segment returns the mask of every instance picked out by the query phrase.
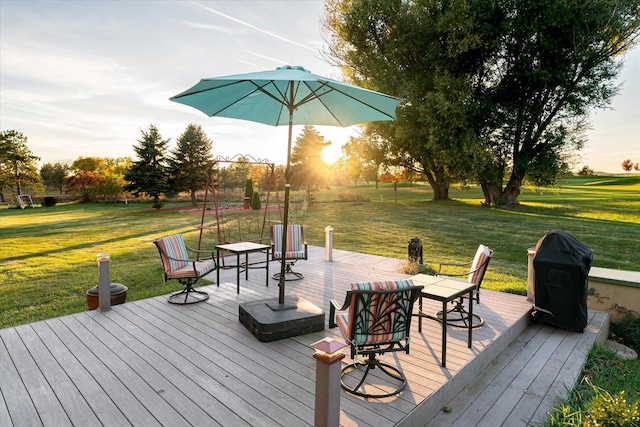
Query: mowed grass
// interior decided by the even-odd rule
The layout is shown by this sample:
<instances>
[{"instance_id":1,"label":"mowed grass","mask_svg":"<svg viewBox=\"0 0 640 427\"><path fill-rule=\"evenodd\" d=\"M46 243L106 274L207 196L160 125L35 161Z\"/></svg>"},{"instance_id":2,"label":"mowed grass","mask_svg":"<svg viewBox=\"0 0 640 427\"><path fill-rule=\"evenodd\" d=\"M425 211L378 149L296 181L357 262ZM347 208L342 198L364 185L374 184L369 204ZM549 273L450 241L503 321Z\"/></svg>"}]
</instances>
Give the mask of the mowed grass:
<instances>
[{"instance_id":1,"label":"mowed grass","mask_svg":"<svg viewBox=\"0 0 640 427\"><path fill-rule=\"evenodd\" d=\"M314 193L315 203L304 212L303 221L307 243L324 247L324 228L328 225L334 226L334 248L406 259L408 242L411 236L421 237L424 249L424 260L429 268L436 269L438 261L466 261L472 258L479 243L484 243L496 251L482 286L492 289L525 294L527 283L527 250L549 231L560 229L568 232L594 251L594 266L640 271L640 175L612 177L571 177L557 187L540 191L525 189L520 199L522 205L511 209L481 208L482 194L478 188L451 189L449 202L432 202L429 187L423 184L401 184L395 192L391 184L335 188ZM0 328L7 327L86 310L86 291L97 284L96 254L103 252L111 254L110 280L128 286L128 301L169 293L181 287L176 282L163 284L160 261L152 240L173 233L183 233L188 245L197 247L199 235L200 211L188 210L189 204L169 203L158 212L145 203L115 204L101 203L88 205L66 204L48 208L0 210ZM203 237L202 249L212 248L216 243L212 233ZM215 225L215 217L209 213L206 217L206 225Z\"/></svg>"}]
</instances>

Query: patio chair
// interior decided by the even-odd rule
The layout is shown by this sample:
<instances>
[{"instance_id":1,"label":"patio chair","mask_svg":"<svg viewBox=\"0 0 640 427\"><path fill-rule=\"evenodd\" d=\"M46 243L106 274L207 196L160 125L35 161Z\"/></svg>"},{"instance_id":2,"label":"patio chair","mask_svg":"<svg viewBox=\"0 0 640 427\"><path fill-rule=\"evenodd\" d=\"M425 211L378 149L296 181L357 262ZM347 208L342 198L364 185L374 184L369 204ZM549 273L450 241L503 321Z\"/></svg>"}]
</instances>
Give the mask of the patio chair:
<instances>
[{"instance_id":1,"label":"patio chair","mask_svg":"<svg viewBox=\"0 0 640 427\"><path fill-rule=\"evenodd\" d=\"M165 283L169 280L174 279L184 286L183 290L174 293L170 295L168 301L174 304L190 304L204 301L209 298L209 294L205 292L193 289L193 285L206 275L217 269L213 251L202 251L190 248L185 243L181 234L176 234L161 238L153 242L159 251L163 267L163 280ZM196 259L190 259L189 252L196 254ZM207 254L207 258L199 260L200 254Z\"/></svg>"},{"instance_id":2,"label":"patio chair","mask_svg":"<svg viewBox=\"0 0 640 427\"><path fill-rule=\"evenodd\" d=\"M472 261L463 263L439 263L438 272L434 274L437 276L464 277L466 276L469 283L475 284L475 289L473 292L472 297L477 304L480 304L480 287L488 266L493 254L493 250L482 244L480 244ZM453 302L454 307L447 311L447 323L448 325L468 328L469 314L464 305L464 299L469 297L465 294ZM469 266L469 271L458 274L448 273L443 272L443 267L449 268L453 267L458 268ZM478 315L474 313L472 321L475 328L482 326L485 321ZM442 320L442 311L435 314L438 319Z\"/></svg>"},{"instance_id":3,"label":"patio chair","mask_svg":"<svg viewBox=\"0 0 640 427\"><path fill-rule=\"evenodd\" d=\"M375 356L390 352L402 352L409 353L409 334L413 305L424 286L414 286L411 280L352 283L342 306L335 300L331 300L329 325L330 329L338 326L351 350L351 358L361 355L367 358L362 362L355 361L342 369L341 384L346 391L357 396L381 398L391 396L401 392L406 386L406 377L397 367L382 361ZM378 367L386 376L380 375L375 384L365 382L370 372ZM345 313L336 313L336 311L348 311ZM363 373L361 367L365 367Z\"/></svg>"},{"instance_id":4,"label":"patio chair","mask_svg":"<svg viewBox=\"0 0 640 427\"><path fill-rule=\"evenodd\" d=\"M296 261L308 258L307 245L304 238L303 226L298 224L291 224L287 226L287 249L283 252L282 245L282 240L283 224L276 224L271 227L272 260L281 260L284 256L285 264L285 281L299 280L305 277L301 273L293 271L292 267ZM280 271L272 276L275 280L280 280Z\"/></svg>"}]
</instances>

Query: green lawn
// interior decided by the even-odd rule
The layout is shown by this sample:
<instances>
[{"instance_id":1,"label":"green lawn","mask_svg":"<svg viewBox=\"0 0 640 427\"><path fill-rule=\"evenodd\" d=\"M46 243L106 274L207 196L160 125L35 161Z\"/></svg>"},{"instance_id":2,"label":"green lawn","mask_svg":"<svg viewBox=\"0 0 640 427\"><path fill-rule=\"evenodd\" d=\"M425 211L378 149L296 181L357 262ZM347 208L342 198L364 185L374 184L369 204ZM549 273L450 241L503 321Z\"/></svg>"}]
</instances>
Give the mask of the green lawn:
<instances>
[{"instance_id":1,"label":"green lawn","mask_svg":"<svg viewBox=\"0 0 640 427\"><path fill-rule=\"evenodd\" d=\"M480 208L482 197L480 189L452 189L450 202L432 202L429 187L423 184L399 185L396 193L391 184L382 184L378 190L372 185L325 190L314 193L315 203L304 212L305 236L309 244L324 246L324 226L334 226L334 247L341 249L406 259L408 238L418 235L423 240L425 263L432 268L438 260L469 260L481 242L495 250L483 287L522 294L526 292L527 250L549 231L559 229L567 231L594 251L594 266L640 271L640 175L612 177L575 177L567 179L555 188L538 191L524 189L519 207L511 209ZM169 208L188 204L169 203L160 211L150 210L150 204L140 203L121 204L101 203L92 205L61 204L48 208L0 210L0 328L86 310L86 290L97 284L96 254L103 252L111 254L111 280L129 286L128 301L172 292L180 286L174 283L163 285L159 257L152 241L157 237L178 232L184 233L188 245L197 246L200 212L181 212ZM204 238L203 248L214 246L216 242L211 234ZM207 215L207 223L212 225L214 216ZM363 200L351 203L338 200Z\"/></svg>"}]
</instances>

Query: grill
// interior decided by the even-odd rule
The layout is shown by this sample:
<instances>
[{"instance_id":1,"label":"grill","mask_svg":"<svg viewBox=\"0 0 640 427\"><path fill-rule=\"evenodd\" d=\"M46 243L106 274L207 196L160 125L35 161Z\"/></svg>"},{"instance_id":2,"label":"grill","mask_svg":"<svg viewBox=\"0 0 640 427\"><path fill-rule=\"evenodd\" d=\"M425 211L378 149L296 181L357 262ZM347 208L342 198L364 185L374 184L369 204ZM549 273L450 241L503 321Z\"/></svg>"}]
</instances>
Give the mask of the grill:
<instances>
[{"instance_id":1,"label":"grill","mask_svg":"<svg viewBox=\"0 0 640 427\"><path fill-rule=\"evenodd\" d=\"M533 263L535 279L534 307L533 318L554 326L572 331L583 332L587 322L587 299L588 277L593 258L593 252L585 245L564 231L556 230L547 234L539 240L536 246L536 253Z\"/></svg>"}]
</instances>

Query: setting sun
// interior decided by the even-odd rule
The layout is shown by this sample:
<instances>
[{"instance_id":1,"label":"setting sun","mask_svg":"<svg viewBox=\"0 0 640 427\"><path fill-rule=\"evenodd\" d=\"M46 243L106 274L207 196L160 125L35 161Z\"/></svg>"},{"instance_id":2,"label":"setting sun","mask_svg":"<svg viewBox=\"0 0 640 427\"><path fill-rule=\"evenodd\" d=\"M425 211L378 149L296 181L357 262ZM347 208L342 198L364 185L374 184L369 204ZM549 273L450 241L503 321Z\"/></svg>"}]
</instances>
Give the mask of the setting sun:
<instances>
[{"instance_id":1,"label":"setting sun","mask_svg":"<svg viewBox=\"0 0 640 427\"><path fill-rule=\"evenodd\" d=\"M333 144L324 148L322 152L322 157L324 161L328 164L332 164L336 162L340 158L341 154L341 146Z\"/></svg>"}]
</instances>

